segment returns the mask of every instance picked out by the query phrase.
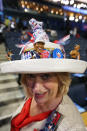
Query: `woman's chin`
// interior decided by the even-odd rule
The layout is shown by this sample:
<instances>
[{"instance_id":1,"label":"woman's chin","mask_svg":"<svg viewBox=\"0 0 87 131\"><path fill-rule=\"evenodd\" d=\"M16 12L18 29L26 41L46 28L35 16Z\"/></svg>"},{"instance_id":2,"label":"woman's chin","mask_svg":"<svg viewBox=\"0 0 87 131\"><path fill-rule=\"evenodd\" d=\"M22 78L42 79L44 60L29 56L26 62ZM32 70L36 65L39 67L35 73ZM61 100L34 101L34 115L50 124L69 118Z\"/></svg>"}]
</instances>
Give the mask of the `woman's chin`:
<instances>
[{"instance_id":1,"label":"woman's chin","mask_svg":"<svg viewBox=\"0 0 87 131\"><path fill-rule=\"evenodd\" d=\"M45 99L35 99L35 100L38 105L42 105L46 103L48 101Z\"/></svg>"}]
</instances>

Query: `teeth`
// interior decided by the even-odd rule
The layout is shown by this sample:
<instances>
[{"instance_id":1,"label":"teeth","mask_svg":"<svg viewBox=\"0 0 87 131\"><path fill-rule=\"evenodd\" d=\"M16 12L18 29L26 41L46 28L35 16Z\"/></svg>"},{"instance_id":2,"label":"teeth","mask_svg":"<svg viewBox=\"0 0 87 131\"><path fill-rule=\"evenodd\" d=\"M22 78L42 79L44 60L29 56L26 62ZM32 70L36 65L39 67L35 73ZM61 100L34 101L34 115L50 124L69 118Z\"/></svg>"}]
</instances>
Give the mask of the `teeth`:
<instances>
[{"instance_id":1,"label":"teeth","mask_svg":"<svg viewBox=\"0 0 87 131\"><path fill-rule=\"evenodd\" d=\"M38 93L38 95L41 95L45 93L43 93Z\"/></svg>"},{"instance_id":2,"label":"teeth","mask_svg":"<svg viewBox=\"0 0 87 131\"><path fill-rule=\"evenodd\" d=\"M37 95L41 95L45 93L46 92L42 93L36 93Z\"/></svg>"}]
</instances>

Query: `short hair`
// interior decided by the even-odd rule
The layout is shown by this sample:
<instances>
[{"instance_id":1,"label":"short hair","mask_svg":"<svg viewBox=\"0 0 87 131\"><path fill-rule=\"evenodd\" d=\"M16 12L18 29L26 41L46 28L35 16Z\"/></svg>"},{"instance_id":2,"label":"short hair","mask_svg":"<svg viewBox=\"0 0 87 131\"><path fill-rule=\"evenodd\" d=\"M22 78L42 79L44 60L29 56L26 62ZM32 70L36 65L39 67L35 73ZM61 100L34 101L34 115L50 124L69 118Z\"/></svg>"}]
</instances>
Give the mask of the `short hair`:
<instances>
[{"instance_id":1,"label":"short hair","mask_svg":"<svg viewBox=\"0 0 87 131\"><path fill-rule=\"evenodd\" d=\"M69 87L71 82L70 73L64 72L59 72L57 73L56 74L58 79L58 83L59 87L58 85L58 91L57 96L62 95L64 95L68 93ZM27 74L22 74L21 81L22 86L23 85L26 95L26 97L32 97L32 93L30 88L27 88L26 75Z\"/></svg>"},{"instance_id":2,"label":"short hair","mask_svg":"<svg viewBox=\"0 0 87 131\"><path fill-rule=\"evenodd\" d=\"M58 72L57 74L59 85L58 92L59 96L60 94L63 95L67 94L69 90L69 88L71 81L70 73L64 72Z\"/></svg>"}]
</instances>

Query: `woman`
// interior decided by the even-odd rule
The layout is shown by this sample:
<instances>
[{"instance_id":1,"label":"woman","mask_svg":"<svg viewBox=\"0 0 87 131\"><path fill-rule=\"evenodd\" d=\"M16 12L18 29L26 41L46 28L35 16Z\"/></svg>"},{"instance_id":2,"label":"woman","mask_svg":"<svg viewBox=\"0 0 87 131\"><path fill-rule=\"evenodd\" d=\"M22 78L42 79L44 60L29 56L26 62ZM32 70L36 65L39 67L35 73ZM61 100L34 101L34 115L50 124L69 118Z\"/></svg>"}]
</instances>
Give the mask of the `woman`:
<instances>
[{"instance_id":1,"label":"woman","mask_svg":"<svg viewBox=\"0 0 87 131\"><path fill-rule=\"evenodd\" d=\"M26 99L23 103L17 110L14 114L12 119L11 122L11 131L85 131L85 128L80 116L80 115L73 103L67 95L66 95L68 91L71 80L69 73L71 72L76 73L83 73L87 67L87 63L83 61L79 60L72 60L61 57L62 55L61 47L59 45L52 43L47 40L46 34L42 32L34 34L35 38L34 43L25 46L24 51L22 48L22 51L23 55L22 60L19 60L7 62L0 64L0 69L1 73L20 73L22 74L21 83L23 84L26 94ZM47 54L51 54L50 57L43 58L41 57L40 59L34 58L35 59L30 59L29 54L29 52L34 50L34 44L36 44L39 42L44 42L44 49L45 49L50 52ZM33 30L35 25L35 33L38 22L33 20L30 21L33 25ZM54 54L52 57L52 52L56 52ZM34 22L37 22L37 23L34 24Z\"/></svg>"},{"instance_id":2,"label":"woman","mask_svg":"<svg viewBox=\"0 0 87 131\"><path fill-rule=\"evenodd\" d=\"M20 113L15 115L17 116L13 118L11 122L11 131L34 131L40 131L38 130L47 131L51 131L49 130L56 131L54 130L63 131L85 131L85 129L79 114L71 100L70 100L68 96L65 95L67 92L69 88L70 82L71 80L69 76L69 73L43 73L39 74L26 74L22 75L22 83L25 87L25 89L27 93L27 98L24 105L20 108ZM55 113L58 116L56 117L55 118Z\"/></svg>"}]
</instances>

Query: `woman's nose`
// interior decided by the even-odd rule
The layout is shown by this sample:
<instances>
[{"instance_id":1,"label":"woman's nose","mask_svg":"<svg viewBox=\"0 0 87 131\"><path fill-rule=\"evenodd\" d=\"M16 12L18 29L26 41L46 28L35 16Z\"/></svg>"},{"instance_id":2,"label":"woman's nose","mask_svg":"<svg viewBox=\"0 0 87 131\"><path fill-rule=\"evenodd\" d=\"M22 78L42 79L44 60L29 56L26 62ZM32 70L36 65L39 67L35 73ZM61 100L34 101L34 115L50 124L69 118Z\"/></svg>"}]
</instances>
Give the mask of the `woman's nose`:
<instances>
[{"instance_id":1,"label":"woman's nose","mask_svg":"<svg viewBox=\"0 0 87 131\"><path fill-rule=\"evenodd\" d=\"M40 77L36 77L34 82L33 89L38 90L36 89L40 89L42 84L42 79L41 81Z\"/></svg>"}]
</instances>

